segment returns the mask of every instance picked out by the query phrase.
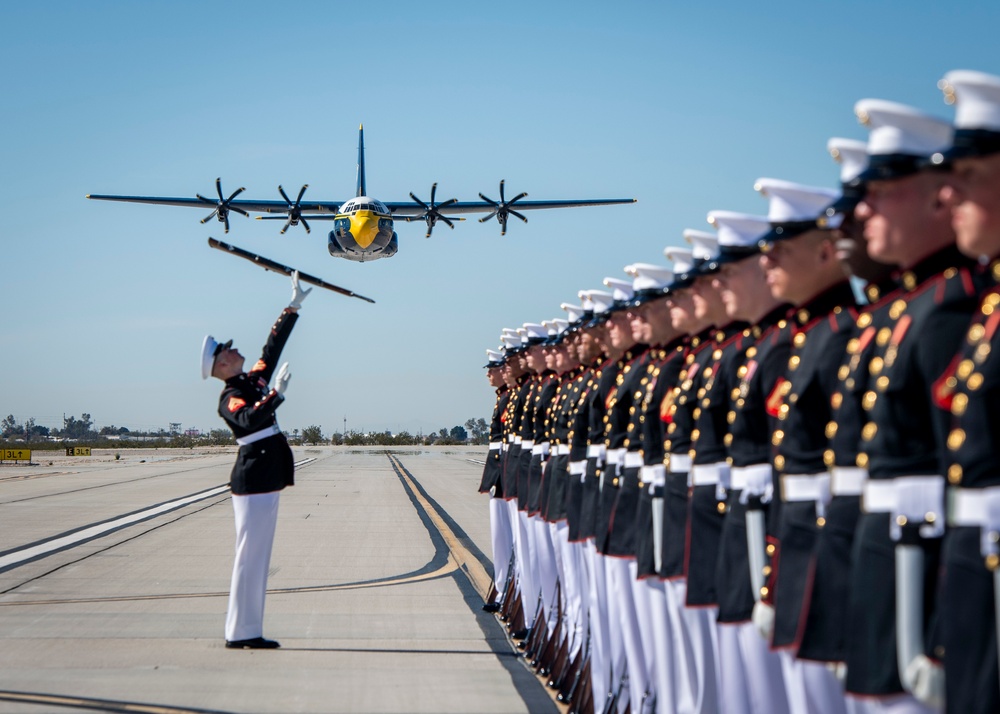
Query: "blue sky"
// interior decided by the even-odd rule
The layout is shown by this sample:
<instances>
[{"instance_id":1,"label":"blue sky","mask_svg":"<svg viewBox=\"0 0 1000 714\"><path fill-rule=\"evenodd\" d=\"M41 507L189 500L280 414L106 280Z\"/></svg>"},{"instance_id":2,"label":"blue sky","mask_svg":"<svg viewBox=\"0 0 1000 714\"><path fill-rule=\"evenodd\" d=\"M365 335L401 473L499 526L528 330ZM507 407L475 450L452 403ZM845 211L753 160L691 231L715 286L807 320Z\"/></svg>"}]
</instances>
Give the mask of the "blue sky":
<instances>
[{"instance_id":1,"label":"blue sky","mask_svg":"<svg viewBox=\"0 0 1000 714\"><path fill-rule=\"evenodd\" d=\"M0 3L0 58L7 69L0 99L0 233L3 249L0 413L61 427L62 415L91 414L97 426L217 428L217 383L200 381L197 358L203 334L232 338L252 360L290 292L287 280L207 248L208 236L223 239L373 297L376 306L326 293L310 295L286 353L293 376L279 422L288 430L318 423L327 434L342 429L432 431L489 415L494 401L481 366L503 327L564 316L558 305L636 261L663 263L662 248L680 243L684 227L703 228L712 208L764 213L767 203L751 189L761 175L835 187L838 173L824 146L830 136L866 137L851 111L857 99L880 96L951 117L934 84L948 70L961 68L1000 73L995 34L1000 12L997 2L683 3L413 3L115 2ZM426 198L437 181L439 199L495 196L502 177L509 195L526 190L532 199L636 197L635 206L536 212L501 238L498 224L468 220L425 241L423 224L397 224L401 250L390 260L361 265L333 259L326 250L327 223L278 235L281 224L234 217L227 237L218 223L198 224L208 211L85 201L86 193L186 196L213 194L217 175L227 193L245 185L248 197L278 199L278 183L293 195L304 182L317 200L345 200L354 193L357 126L365 124L369 194L385 201Z\"/></svg>"}]
</instances>

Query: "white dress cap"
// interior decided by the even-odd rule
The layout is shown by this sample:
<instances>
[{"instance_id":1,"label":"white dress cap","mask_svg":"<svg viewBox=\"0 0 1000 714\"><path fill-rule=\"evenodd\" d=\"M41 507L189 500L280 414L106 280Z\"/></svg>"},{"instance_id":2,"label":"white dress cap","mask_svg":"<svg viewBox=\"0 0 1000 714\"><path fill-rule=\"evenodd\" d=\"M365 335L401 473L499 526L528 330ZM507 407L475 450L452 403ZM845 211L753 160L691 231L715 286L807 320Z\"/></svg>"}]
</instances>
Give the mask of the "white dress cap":
<instances>
[{"instance_id":1,"label":"white dress cap","mask_svg":"<svg viewBox=\"0 0 1000 714\"><path fill-rule=\"evenodd\" d=\"M489 364L498 364L504 361L504 356L502 352L497 351L490 349L486 350Z\"/></svg>"},{"instance_id":2,"label":"white dress cap","mask_svg":"<svg viewBox=\"0 0 1000 714\"><path fill-rule=\"evenodd\" d=\"M614 302L614 298L612 294L607 292L596 290L591 290L586 292L594 307L594 311L595 315L608 312L611 308Z\"/></svg>"},{"instance_id":3,"label":"white dress cap","mask_svg":"<svg viewBox=\"0 0 1000 714\"><path fill-rule=\"evenodd\" d=\"M521 347L521 340L519 336L515 335L504 335L501 340L505 349L508 351L516 350Z\"/></svg>"},{"instance_id":4,"label":"white dress cap","mask_svg":"<svg viewBox=\"0 0 1000 714\"><path fill-rule=\"evenodd\" d=\"M759 178L753 188L769 199L768 219L772 224L811 221L825 215L825 209L841 194L837 190L803 185L771 178Z\"/></svg>"},{"instance_id":5,"label":"white dress cap","mask_svg":"<svg viewBox=\"0 0 1000 714\"><path fill-rule=\"evenodd\" d=\"M945 95L945 101L956 106L954 125L956 129L974 129L1000 132L1000 77L972 70L955 70L947 73L938 85Z\"/></svg>"},{"instance_id":6,"label":"white dress cap","mask_svg":"<svg viewBox=\"0 0 1000 714\"><path fill-rule=\"evenodd\" d=\"M575 323L584 317L585 310L583 306L566 303L561 303L560 308L567 312L568 322Z\"/></svg>"},{"instance_id":7,"label":"white dress cap","mask_svg":"<svg viewBox=\"0 0 1000 714\"><path fill-rule=\"evenodd\" d=\"M952 127L950 123L909 106L880 99L863 99L856 103L854 110L861 124L870 130L867 151L869 157L900 154L921 157L927 157L948 147L952 137Z\"/></svg>"},{"instance_id":8,"label":"white dress cap","mask_svg":"<svg viewBox=\"0 0 1000 714\"><path fill-rule=\"evenodd\" d=\"M673 273L675 278L692 270L693 266L693 262L692 251L686 248L672 247L667 247L664 251L665 257L674 263Z\"/></svg>"},{"instance_id":9,"label":"white dress cap","mask_svg":"<svg viewBox=\"0 0 1000 714\"><path fill-rule=\"evenodd\" d=\"M585 312L594 313L594 304L589 295L590 291L588 290L582 290L577 293Z\"/></svg>"},{"instance_id":10,"label":"white dress cap","mask_svg":"<svg viewBox=\"0 0 1000 714\"><path fill-rule=\"evenodd\" d=\"M632 287L634 292L650 290L661 290L669 284L673 277L673 271L667 267L643 263L636 263L628 266L626 272L633 277Z\"/></svg>"},{"instance_id":11,"label":"white dress cap","mask_svg":"<svg viewBox=\"0 0 1000 714\"><path fill-rule=\"evenodd\" d=\"M706 261L710 260L718 254L718 238L716 234L708 232L691 229L686 229L683 233L684 238L692 245L692 257L694 261Z\"/></svg>"},{"instance_id":12,"label":"white dress cap","mask_svg":"<svg viewBox=\"0 0 1000 714\"><path fill-rule=\"evenodd\" d=\"M527 339L528 344L537 344L547 339L548 335L547 329L542 324L534 323L524 323L523 328L524 332L523 337Z\"/></svg>"},{"instance_id":13,"label":"white dress cap","mask_svg":"<svg viewBox=\"0 0 1000 714\"><path fill-rule=\"evenodd\" d=\"M747 248L757 249L758 242L771 228L768 217L729 211L716 210L708 213L707 222L717 229L718 244L722 252L728 248L740 249Z\"/></svg>"},{"instance_id":14,"label":"white dress cap","mask_svg":"<svg viewBox=\"0 0 1000 714\"><path fill-rule=\"evenodd\" d=\"M610 289L614 300L619 303L629 301L632 299L634 292L632 286L632 282L615 278L607 277L603 280L603 284Z\"/></svg>"},{"instance_id":15,"label":"white dress cap","mask_svg":"<svg viewBox=\"0 0 1000 714\"><path fill-rule=\"evenodd\" d=\"M837 137L828 140L827 149L831 156L840 166L840 180L842 184L852 183L868 166L867 143L860 140Z\"/></svg>"},{"instance_id":16,"label":"white dress cap","mask_svg":"<svg viewBox=\"0 0 1000 714\"><path fill-rule=\"evenodd\" d=\"M556 335L565 332L569 325L569 323L567 320L560 318L555 318L549 322L555 326Z\"/></svg>"}]
</instances>

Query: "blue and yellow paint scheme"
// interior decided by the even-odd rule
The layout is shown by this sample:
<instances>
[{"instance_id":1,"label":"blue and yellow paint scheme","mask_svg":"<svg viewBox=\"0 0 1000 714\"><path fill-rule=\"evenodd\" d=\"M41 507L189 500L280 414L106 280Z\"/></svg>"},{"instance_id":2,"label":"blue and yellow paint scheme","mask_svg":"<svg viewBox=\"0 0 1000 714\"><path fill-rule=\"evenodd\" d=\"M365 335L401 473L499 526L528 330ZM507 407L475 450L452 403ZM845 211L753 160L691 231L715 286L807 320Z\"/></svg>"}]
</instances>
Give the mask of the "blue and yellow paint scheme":
<instances>
[{"instance_id":1,"label":"blue and yellow paint scheme","mask_svg":"<svg viewBox=\"0 0 1000 714\"><path fill-rule=\"evenodd\" d=\"M193 207L213 210L201 222L216 218L229 232L229 214L233 212L246 216L252 211L266 214L255 218L286 221L281 233L293 226L302 225L306 233L310 232L309 221L333 221L334 226L327 236L330 255L360 262L393 256L398 251L398 237L394 230L394 221L426 222L428 238L437 222L442 221L450 228L466 214L485 214L480 223L495 217L501 228L501 235L505 234L509 215L526 223L528 219L519 212L532 210L633 203L636 199L604 199L523 201L527 194L522 193L508 200L504 196L504 181L499 182L499 202L479 193L481 201L461 201L450 199L439 203L435 201L436 184L432 186L429 204L410 193L411 201L383 202L370 197L366 190L363 125L359 129L357 188L355 197L345 201L304 201L303 196L308 185L304 186L293 203L282 187L278 187L282 200L252 200L236 198L246 189L240 188L225 198L220 180L216 179L217 199L196 194L195 198L110 195L87 194L88 199Z\"/></svg>"}]
</instances>

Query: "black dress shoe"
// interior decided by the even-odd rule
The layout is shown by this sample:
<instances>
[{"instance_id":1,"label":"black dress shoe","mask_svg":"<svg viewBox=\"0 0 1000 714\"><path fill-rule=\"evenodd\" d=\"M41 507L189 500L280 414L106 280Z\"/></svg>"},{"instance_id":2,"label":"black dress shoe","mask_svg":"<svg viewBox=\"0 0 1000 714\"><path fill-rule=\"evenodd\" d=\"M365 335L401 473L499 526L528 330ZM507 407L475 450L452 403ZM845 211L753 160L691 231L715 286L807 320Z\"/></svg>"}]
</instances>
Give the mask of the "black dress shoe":
<instances>
[{"instance_id":1,"label":"black dress shoe","mask_svg":"<svg viewBox=\"0 0 1000 714\"><path fill-rule=\"evenodd\" d=\"M482 606L482 610L488 613L494 613L498 612L501 608L501 604L496 602L490 602L492 603L487 603Z\"/></svg>"},{"instance_id":2,"label":"black dress shoe","mask_svg":"<svg viewBox=\"0 0 1000 714\"><path fill-rule=\"evenodd\" d=\"M530 633L530 629L526 628L511 633L512 639L519 640L525 640L529 637Z\"/></svg>"},{"instance_id":3,"label":"black dress shoe","mask_svg":"<svg viewBox=\"0 0 1000 714\"><path fill-rule=\"evenodd\" d=\"M231 641L226 640L225 647L233 649L277 649L281 645L276 641L266 639L262 637L248 639Z\"/></svg>"}]
</instances>

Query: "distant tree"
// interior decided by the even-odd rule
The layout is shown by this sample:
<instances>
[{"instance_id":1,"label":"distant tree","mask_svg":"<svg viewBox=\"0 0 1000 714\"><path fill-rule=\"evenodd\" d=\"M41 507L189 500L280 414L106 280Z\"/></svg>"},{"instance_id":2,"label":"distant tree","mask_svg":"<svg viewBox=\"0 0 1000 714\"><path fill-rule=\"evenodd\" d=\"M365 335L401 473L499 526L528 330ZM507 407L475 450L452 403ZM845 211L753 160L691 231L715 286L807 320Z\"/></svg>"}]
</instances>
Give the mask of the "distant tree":
<instances>
[{"instance_id":1,"label":"distant tree","mask_svg":"<svg viewBox=\"0 0 1000 714\"><path fill-rule=\"evenodd\" d=\"M489 434L489 426L484 418L474 419L470 418L465 424L466 429L471 433L473 443L478 444L485 444Z\"/></svg>"},{"instance_id":2,"label":"distant tree","mask_svg":"<svg viewBox=\"0 0 1000 714\"><path fill-rule=\"evenodd\" d=\"M17 422L12 414L4 418L0 424L0 435L7 437L18 434L23 433L23 426L17 423Z\"/></svg>"},{"instance_id":3,"label":"distant tree","mask_svg":"<svg viewBox=\"0 0 1000 714\"><path fill-rule=\"evenodd\" d=\"M315 445L324 441L325 440L320 426L315 425L311 425L302 429L302 442ZM299 430L295 430L296 434Z\"/></svg>"},{"instance_id":4,"label":"distant tree","mask_svg":"<svg viewBox=\"0 0 1000 714\"><path fill-rule=\"evenodd\" d=\"M344 442L344 435L338 432L333 434L330 438L331 444L336 445L342 445Z\"/></svg>"},{"instance_id":5,"label":"distant tree","mask_svg":"<svg viewBox=\"0 0 1000 714\"><path fill-rule=\"evenodd\" d=\"M61 435L66 438L85 438L92 434L92 420L91 415L87 413L83 413L79 421L74 416L64 417L64 426Z\"/></svg>"},{"instance_id":6,"label":"distant tree","mask_svg":"<svg viewBox=\"0 0 1000 714\"><path fill-rule=\"evenodd\" d=\"M461 426L456 425L450 430L449 435L453 440L460 442L465 442L468 438L468 434L465 428Z\"/></svg>"},{"instance_id":7,"label":"distant tree","mask_svg":"<svg viewBox=\"0 0 1000 714\"><path fill-rule=\"evenodd\" d=\"M441 428L438 433L440 439L445 439L448 437L448 432L445 428Z\"/></svg>"},{"instance_id":8,"label":"distant tree","mask_svg":"<svg viewBox=\"0 0 1000 714\"><path fill-rule=\"evenodd\" d=\"M232 432L227 429L212 429L208 435L209 442L213 445L227 445L235 443L235 442Z\"/></svg>"}]
</instances>

